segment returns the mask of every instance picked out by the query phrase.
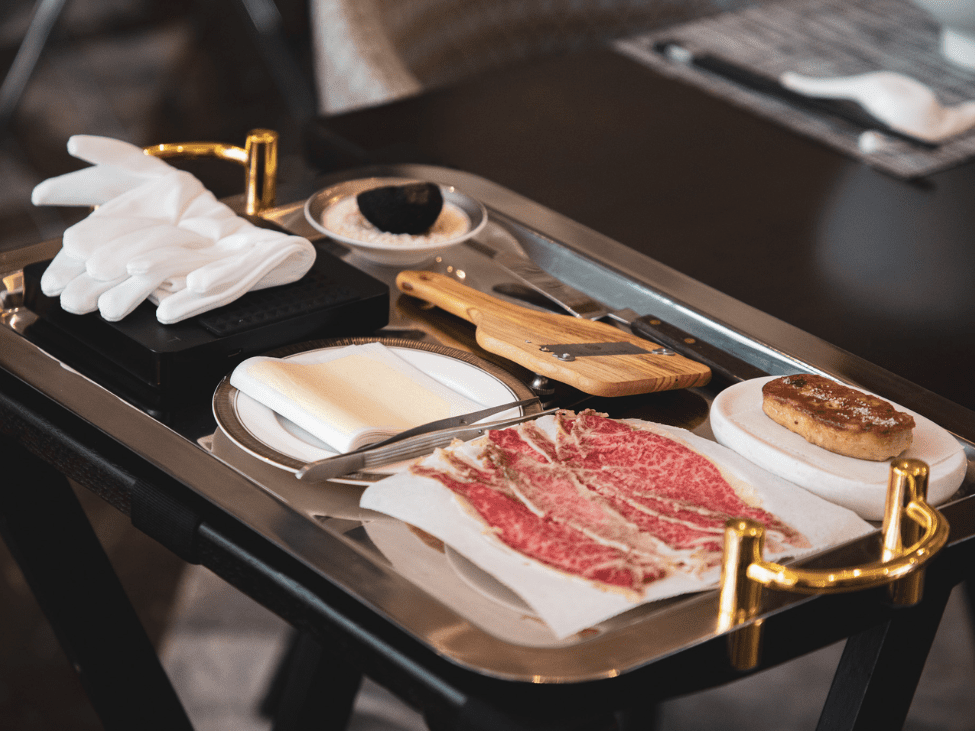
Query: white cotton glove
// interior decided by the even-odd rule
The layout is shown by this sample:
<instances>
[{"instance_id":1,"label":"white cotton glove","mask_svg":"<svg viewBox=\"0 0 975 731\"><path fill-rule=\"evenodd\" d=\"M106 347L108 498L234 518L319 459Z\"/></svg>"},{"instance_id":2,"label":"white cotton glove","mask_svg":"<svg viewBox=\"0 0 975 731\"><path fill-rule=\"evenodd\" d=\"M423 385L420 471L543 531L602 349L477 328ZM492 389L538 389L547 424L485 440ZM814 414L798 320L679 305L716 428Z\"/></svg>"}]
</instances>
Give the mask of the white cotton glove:
<instances>
[{"instance_id":1,"label":"white cotton glove","mask_svg":"<svg viewBox=\"0 0 975 731\"><path fill-rule=\"evenodd\" d=\"M170 324L231 302L248 291L299 280L314 263L315 248L305 239L254 226L220 202L193 176L145 154L136 146L106 138L75 136L69 142L69 152L92 163L92 167L45 181L35 188L33 199L37 204L100 205L96 212L64 232L63 246L41 278L42 291L49 296L60 296L63 309L79 315L98 310L107 321L121 320L147 297L158 304L156 316L162 324Z\"/></svg>"},{"instance_id":2,"label":"white cotton glove","mask_svg":"<svg viewBox=\"0 0 975 731\"><path fill-rule=\"evenodd\" d=\"M74 135L67 142L68 153L94 166L45 180L35 187L32 194L33 205L95 206L100 205L136 187L147 180L165 175L175 169L161 159L145 154L142 148L127 142L103 137L87 135Z\"/></svg>"}]
</instances>

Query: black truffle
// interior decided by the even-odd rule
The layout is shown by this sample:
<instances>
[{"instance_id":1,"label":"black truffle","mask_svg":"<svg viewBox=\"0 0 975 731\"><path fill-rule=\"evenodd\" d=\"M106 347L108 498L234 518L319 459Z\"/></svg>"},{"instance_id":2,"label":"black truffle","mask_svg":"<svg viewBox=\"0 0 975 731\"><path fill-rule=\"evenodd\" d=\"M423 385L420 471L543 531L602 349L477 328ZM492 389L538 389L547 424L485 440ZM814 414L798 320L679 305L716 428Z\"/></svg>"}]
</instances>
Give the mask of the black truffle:
<instances>
[{"instance_id":1,"label":"black truffle","mask_svg":"<svg viewBox=\"0 0 975 731\"><path fill-rule=\"evenodd\" d=\"M427 232L438 218L443 206L443 197L438 186L431 183L412 183L408 184L384 186L365 191L357 195L357 201L360 211L366 219L380 230L392 233L421 234Z\"/></svg>"}]
</instances>

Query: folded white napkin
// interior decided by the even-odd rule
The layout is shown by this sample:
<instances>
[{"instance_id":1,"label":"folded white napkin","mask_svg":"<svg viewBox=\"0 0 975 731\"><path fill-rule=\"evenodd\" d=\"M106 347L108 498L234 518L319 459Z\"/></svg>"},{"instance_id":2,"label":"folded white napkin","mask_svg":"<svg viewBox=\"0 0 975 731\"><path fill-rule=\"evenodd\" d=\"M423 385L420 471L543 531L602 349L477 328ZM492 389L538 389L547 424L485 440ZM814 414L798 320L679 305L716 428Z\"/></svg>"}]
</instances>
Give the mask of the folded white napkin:
<instances>
[{"instance_id":1,"label":"folded white napkin","mask_svg":"<svg viewBox=\"0 0 975 731\"><path fill-rule=\"evenodd\" d=\"M318 351L308 359L298 362L259 356L244 361L232 373L230 383L237 389L300 427L342 454L413 427L438 419L470 412L482 406L437 381L413 366L379 342Z\"/></svg>"},{"instance_id":2,"label":"folded white napkin","mask_svg":"<svg viewBox=\"0 0 975 731\"><path fill-rule=\"evenodd\" d=\"M308 240L255 226L218 201L195 177L143 153L142 149L125 142L94 136L73 136L68 143L69 152L95 166L44 181L35 188L31 199L38 205L98 205L92 215L64 231L63 246L41 278L42 291L49 296L60 296L62 308L77 315L99 310L106 320L120 320L147 298L157 304L157 320L168 325L231 302L248 291L300 280L313 264L317 252Z\"/></svg>"}]
</instances>

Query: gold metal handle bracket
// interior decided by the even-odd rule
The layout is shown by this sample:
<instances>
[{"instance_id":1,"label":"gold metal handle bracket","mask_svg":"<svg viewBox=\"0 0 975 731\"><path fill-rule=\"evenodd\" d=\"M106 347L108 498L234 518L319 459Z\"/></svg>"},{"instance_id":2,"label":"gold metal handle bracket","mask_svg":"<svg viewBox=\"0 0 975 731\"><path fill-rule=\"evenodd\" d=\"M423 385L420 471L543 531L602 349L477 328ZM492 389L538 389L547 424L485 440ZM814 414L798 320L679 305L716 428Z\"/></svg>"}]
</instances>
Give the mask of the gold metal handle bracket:
<instances>
[{"instance_id":1,"label":"gold metal handle bracket","mask_svg":"<svg viewBox=\"0 0 975 731\"><path fill-rule=\"evenodd\" d=\"M146 154L162 158L179 158L188 159L212 157L235 162L245 167L245 212L250 215L256 215L275 204L278 160L278 132L265 129L255 129L248 134L245 148L223 143L205 142L165 143L144 148Z\"/></svg>"},{"instance_id":2,"label":"gold metal handle bracket","mask_svg":"<svg viewBox=\"0 0 975 731\"><path fill-rule=\"evenodd\" d=\"M903 605L915 604L921 599L923 583L923 565L948 542L949 526L942 514L927 503L928 466L919 460L903 459L891 463L883 526L883 544L881 560L860 566L838 569L798 569L767 561L762 558L765 529L761 523L748 519L729 520L726 526L717 629L722 632L732 630L729 647L733 664L740 669L748 669L758 664L762 620L752 619L760 612L762 587L809 594L821 594L847 592L888 585L892 602Z\"/></svg>"}]
</instances>

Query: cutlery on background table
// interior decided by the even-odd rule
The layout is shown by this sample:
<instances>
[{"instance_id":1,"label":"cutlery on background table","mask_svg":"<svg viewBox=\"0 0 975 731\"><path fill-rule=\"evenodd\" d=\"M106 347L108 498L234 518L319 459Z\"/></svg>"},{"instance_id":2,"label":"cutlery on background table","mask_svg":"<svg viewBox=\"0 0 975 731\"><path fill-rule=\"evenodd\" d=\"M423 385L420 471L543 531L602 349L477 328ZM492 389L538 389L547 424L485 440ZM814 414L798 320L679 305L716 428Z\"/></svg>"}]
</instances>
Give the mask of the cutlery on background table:
<instances>
[{"instance_id":1,"label":"cutlery on background table","mask_svg":"<svg viewBox=\"0 0 975 731\"><path fill-rule=\"evenodd\" d=\"M810 96L791 89L782 84L779 79L758 73L748 68L711 54L697 54L673 41L662 41L654 44L654 51L675 62L689 65L743 87L787 103L794 107L819 115L841 119L864 131L876 131L928 150L938 149L938 144L894 128L868 111L856 101L840 98L822 98Z\"/></svg>"},{"instance_id":2,"label":"cutlery on background table","mask_svg":"<svg viewBox=\"0 0 975 731\"><path fill-rule=\"evenodd\" d=\"M477 343L487 351L506 358L544 377L565 383L589 394L600 396L621 396L706 385L712 374L707 366L608 324L554 313L542 312L513 304L471 288L448 276L428 271L402 271L396 278L397 287L403 292L431 303L474 324Z\"/></svg>"},{"instance_id":3,"label":"cutlery on background table","mask_svg":"<svg viewBox=\"0 0 975 731\"><path fill-rule=\"evenodd\" d=\"M661 344L709 367L713 373L732 383L770 375L759 368L687 333L679 328L651 315L640 315L632 309L613 309L599 302L588 295L567 285L551 275L525 255L499 251L479 241L469 240L465 245L489 258L518 282L539 293L556 305L575 317L593 321L606 318L627 326L637 335L652 342ZM517 293L507 289L498 289L505 295L518 297Z\"/></svg>"}]
</instances>

